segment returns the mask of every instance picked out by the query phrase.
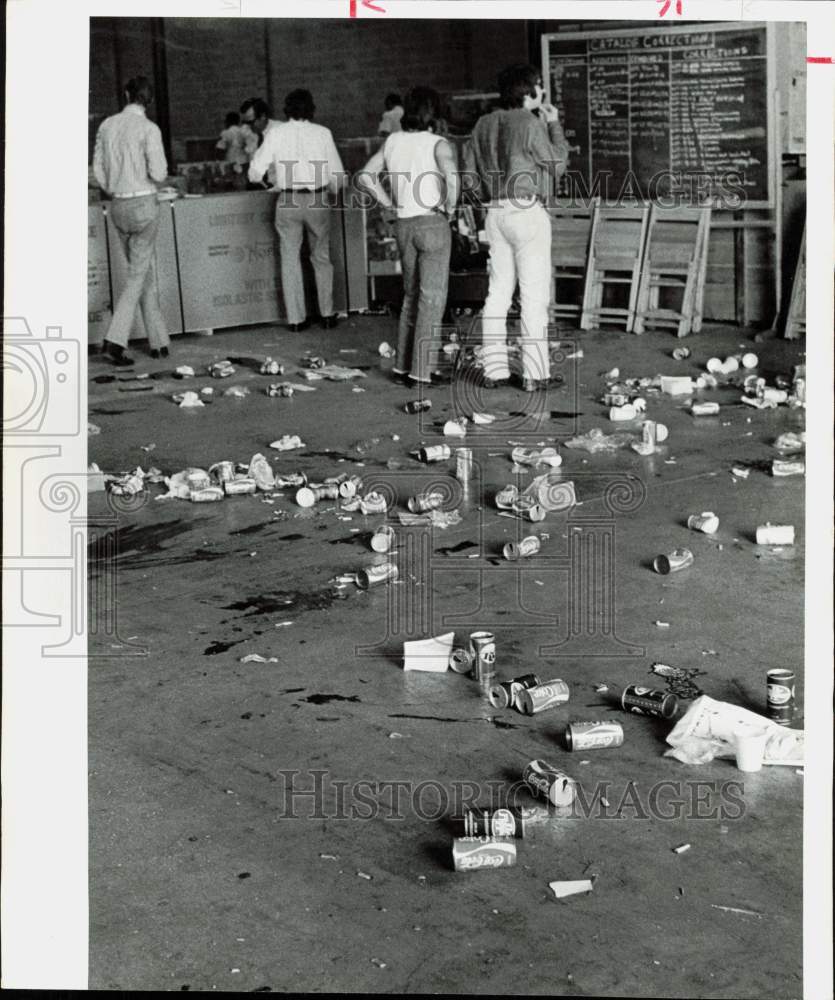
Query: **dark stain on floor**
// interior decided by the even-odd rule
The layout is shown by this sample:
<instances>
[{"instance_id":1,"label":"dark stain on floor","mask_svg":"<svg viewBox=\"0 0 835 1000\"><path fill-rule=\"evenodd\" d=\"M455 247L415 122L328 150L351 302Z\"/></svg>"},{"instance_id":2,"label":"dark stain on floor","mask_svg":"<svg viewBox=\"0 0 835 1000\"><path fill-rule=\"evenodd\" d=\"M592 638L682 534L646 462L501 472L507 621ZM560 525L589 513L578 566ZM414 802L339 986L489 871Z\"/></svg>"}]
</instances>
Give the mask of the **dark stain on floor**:
<instances>
[{"instance_id":1,"label":"dark stain on floor","mask_svg":"<svg viewBox=\"0 0 835 1000\"><path fill-rule=\"evenodd\" d=\"M348 702L361 703L361 699L357 696L344 696L337 694L315 694L309 696L301 701L317 705L327 704L333 701L343 701Z\"/></svg>"}]
</instances>

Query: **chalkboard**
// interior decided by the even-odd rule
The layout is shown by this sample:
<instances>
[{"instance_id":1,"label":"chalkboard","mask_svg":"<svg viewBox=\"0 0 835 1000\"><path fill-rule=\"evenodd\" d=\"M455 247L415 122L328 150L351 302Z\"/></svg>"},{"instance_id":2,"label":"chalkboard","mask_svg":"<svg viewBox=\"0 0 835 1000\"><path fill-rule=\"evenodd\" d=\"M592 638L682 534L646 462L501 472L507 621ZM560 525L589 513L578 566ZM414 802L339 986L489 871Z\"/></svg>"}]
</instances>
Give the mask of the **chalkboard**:
<instances>
[{"instance_id":1,"label":"chalkboard","mask_svg":"<svg viewBox=\"0 0 835 1000\"><path fill-rule=\"evenodd\" d=\"M594 193L612 202L625 195L654 200L676 199L680 203L709 199L719 208L759 208L772 206L773 44L767 24L690 24L685 26L556 33L542 36L543 79L551 102L557 107L572 152L560 194Z\"/></svg>"}]
</instances>

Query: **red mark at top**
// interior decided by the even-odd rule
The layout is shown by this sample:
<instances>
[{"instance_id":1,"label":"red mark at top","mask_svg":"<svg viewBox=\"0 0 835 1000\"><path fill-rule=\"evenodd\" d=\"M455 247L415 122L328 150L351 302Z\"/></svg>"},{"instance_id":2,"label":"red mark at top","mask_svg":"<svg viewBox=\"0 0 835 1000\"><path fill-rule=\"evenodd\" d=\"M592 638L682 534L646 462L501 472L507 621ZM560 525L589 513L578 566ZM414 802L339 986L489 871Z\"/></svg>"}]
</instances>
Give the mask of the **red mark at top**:
<instances>
[{"instance_id":1,"label":"red mark at top","mask_svg":"<svg viewBox=\"0 0 835 1000\"><path fill-rule=\"evenodd\" d=\"M659 17L663 17L671 7L671 0L657 0L658 3L662 3L662 6L659 12ZM675 0L675 15L682 16L682 0Z\"/></svg>"},{"instance_id":2,"label":"red mark at top","mask_svg":"<svg viewBox=\"0 0 835 1000\"><path fill-rule=\"evenodd\" d=\"M362 6L379 13L386 13L385 9L371 2L371 0L360 0ZM349 0L349 17L357 17L357 0Z\"/></svg>"}]
</instances>

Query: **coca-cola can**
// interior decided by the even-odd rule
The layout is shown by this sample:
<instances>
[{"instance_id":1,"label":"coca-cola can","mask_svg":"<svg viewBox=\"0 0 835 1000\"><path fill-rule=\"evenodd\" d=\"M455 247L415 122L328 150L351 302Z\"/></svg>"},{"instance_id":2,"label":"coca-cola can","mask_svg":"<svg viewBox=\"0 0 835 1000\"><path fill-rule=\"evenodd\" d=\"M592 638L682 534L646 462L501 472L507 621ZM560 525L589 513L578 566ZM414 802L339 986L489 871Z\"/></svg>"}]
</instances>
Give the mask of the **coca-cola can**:
<instances>
[{"instance_id":1,"label":"coca-cola can","mask_svg":"<svg viewBox=\"0 0 835 1000\"><path fill-rule=\"evenodd\" d=\"M408 499L407 504L409 511L413 513L422 513L442 506L445 499L444 494L439 492L431 492L417 495Z\"/></svg>"},{"instance_id":2,"label":"coca-cola can","mask_svg":"<svg viewBox=\"0 0 835 1000\"><path fill-rule=\"evenodd\" d=\"M489 837L462 837L453 839L452 855L454 869L459 872L512 867L516 865L517 857L516 845L512 840Z\"/></svg>"},{"instance_id":3,"label":"coca-cola can","mask_svg":"<svg viewBox=\"0 0 835 1000\"><path fill-rule=\"evenodd\" d=\"M419 399L417 400L409 401L404 406L404 410L406 413L413 414L431 409L432 403L431 399Z\"/></svg>"},{"instance_id":4,"label":"coca-cola can","mask_svg":"<svg viewBox=\"0 0 835 1000\"><path fill-rule=\"evenodd\" d=\"M212 485L210 478L208 473L201 469L189 469L186 474L186 483L191 491L201 490Z\"/></svg>"},{"instance_id":5,"label":"coca-cola can","mask_svg":"<svg viewBox=\"0 0 835 1000\"><path fill-rule=\"evenodd\" d=\"M227 495L236 495L255 494L257 485L254 479L247 477L243 477L230 480L224 482L223 487Z\"/></svg>"},{"instance_id":6,"label":"coca-cola can","mask_svg":"<svg viewBox=\"0 0 835 1000\"><path fill-rule=\"evenodd\" d=\"M512 697L512 704L521 711L519 704L519 697L523 691L534 688L541 685L541 681L538 675L531 673L514 678L509 682L511 687Z\"/></svg>"},{"instance_id":7,"label":"coca-cola can","mask_svg":"<svg viewBox=\"0 0 835 1000\"><path fill-rule=\"evenodd\" d=\"M506 560L513 561L531 556L539 552L541 547L541 541L539 537L535 536L528 536L517 542L509 542L504 545L503 550L503 555Z\"/></svg>"},{"instance_id":8,"label":"coca-cola can","mask_svg":"<svg viewBox=\"0 0 835 1000\"><path fill-rule=\"evenodd\" d=\"M621 724L615 721L583 721L568 723L565 732L565 740L566 748L570 751L583 751L593 749L616 747L621 746L624 741L624 734Z\"/></svg>"},{"instance_id":9,"label":"coca-cola can","mask_svg":"<svg viewBox=\"0 0 835 1000\"><path fill-rule=\"evenodd\" d=\"M794 712L795 690L795 673L789 669L776 668L767 671L767 710L768 718L782 726L790 726Z\"/></svg>"},{"instance_id":10,"label":"coca-cola can","mask_svg":"<svg viewBox=\"0 0 835 1000\"><path fill-rule=\"evenodd\" d=\"M364 568L357 572L357 586L361 589L368 589L371 587L394 581L398 579L398 568L395 564L386 562L381 564Z\"/></svg>"},{"instance_id":11,"label":"coca-cola can","mask_svg":"<svg viewBox=\"0 0 835 1000\"><path fill-rule=\"evenodd\" d=\"M470 646L473 657L472 674L473 678L484 684L491 685L496 673L496 647L494 634L486 631L479 631L471 634L469 638Z\"/></svg>"},{"instance_id":12,"label":"coca-cola can","mask_svg":"<svg viewBox=\"0 0 835 1000\"><path fill-rule=\"evenodd\" d=\"M455 477L461 482L467 482L472 478L473 462L472 448L461 447L456 449L456 464Z\"/></svg>"},{"instance_id":13,"label":"coca-cola can","mask_svg":"<svg viewBox=\"0 0 835 1000\"><path fill-rule=\"evenodd\" d=\"M525 835L525 823L523 810L518 806L494 808L472 807L464 811L461 821L464 837L477 837L510 838L522 839Z\"/></svg>"},{"instance_id":14,"label":"coca-cola can","mask_svg":"<svg viewBox=\"0 0 835 1000\"><path fill-rule=\"evenodd\" d=\"M621 706L625 711L635 714L652 716L667 719L673 718L678 709L678 699L675 694L666 691L656 690L640 685L633 684L627 686L623 691L621 697Z\"/></svg>"},{"instance_id":15,"label":"coca-cola can","mask_svg":"<svg viewBox=\"0 0 835 1000\"><path fill-rule=\"evenodd\" d=\"M524 714L532 715L566 703L571 695L567 683L560 679L552 679L536 686L524 689L517 694L517 705Z\"/></svg>"},{"instance_id":16,"label":"coca-cola can","mask_svg":"<svg viewBox=\"0 0 835 1000\"><path fill-rule=\"evenodd\" d=\"M522 773L522 779L534 793L546 799L555 806L568 806L573 802L576 795L576 782L564 772L544 760L538 759L527 764Z\"/></svg>"},{"instance_id":17,"label":"coca-cola can","mask_svg":"<svg viewBox=\"0 0 835 1000\"><path fill-rule=\"evenodd\" d=\"M451 457L451 447L445 444L440 444L421 448L419 453L421 460L428 463L446 460Z\"/></svg>"}]
</instances>

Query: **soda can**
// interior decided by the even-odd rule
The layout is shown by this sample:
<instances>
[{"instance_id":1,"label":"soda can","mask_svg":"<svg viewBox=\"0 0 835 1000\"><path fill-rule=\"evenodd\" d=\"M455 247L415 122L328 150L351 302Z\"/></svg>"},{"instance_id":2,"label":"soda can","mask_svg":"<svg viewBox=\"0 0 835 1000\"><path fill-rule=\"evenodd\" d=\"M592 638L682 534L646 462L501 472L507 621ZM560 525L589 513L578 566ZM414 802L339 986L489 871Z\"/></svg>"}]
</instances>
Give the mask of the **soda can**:
<instances>
[{"instance_id":1,"label":"soda can","mask_svg":"<svg viewBox=\"0 0 835 1000\"><path fill-rule=\"evenodd\" d=\"M805 460L801 459L781 459L775 458L772 462L772 467L771 469L773 477L782 477L800 475L805 475Z\"/></svg>"},{"instance_id":2,"label":"soda can","mask_svg":"<svg viewBox=\"0 0 835 1000\"><path fill-rule=\"evenodd\" d=\"M691 405L690 409L693 416L708 416L717 415L720 411L719 403L710 401L704 401L700 402L694 401Z\"/></svg>"},{"instance_id":3,"label":"soda can","mask_svg":"<svg viewBox=\"0 0 835 1000\"><path fill-rule=\"evenodd\" d=\"M471 651L473 656L472 674L473 678L484 684L491 682L496 673L495 659L496 655L495 635L486 631L479 631L471 634L469 638Z\"/></svg>"},{"instance_id":4,"label":"soda can","mask_svg":"<svg viewBox=\"0 0 835 1000\"><path fill-rule=\"evenodd\" d=\"M557 768L543 760L532 760L523 770L522 779L534 793L546 799L555 806L568 806L573 802L576 795L576 781Z\"/></svg>"},{"instance_id":5,"label":"soda can","mask_svg":"<svg viewBox=\"0 0 835 1000\"><path fill-rule=\"evenodd\" d=\"M795 541L795 529L793 525L777 525L767 524L762 526L758 526L756 530L756 543L759 545L794 545Z\"/></svg>"},{"instance_id":6,"label":"soda can","mask_svg":"<svg viewBox=\"0 0 835 1000\"><path fill-rule=\"evenodd\" d=\"M314 504L323 499L339 499L339 486L336 484L323 484L318 486L311 485L303 487L297 491L295 499L298 505L304 507L312 507Z\"/></svg>"},{"instance_id":7,"label":"soda can","mask_svg":"<svg viewBox=\"0 0 835 1000\"><path fill-rule=\"evenodd\" d=\"M472 477L472 462L473 458L472 453L472 449L462 447L456 449L456 463L455 478L462 482L468 482Z\"/></svg>"},{"instance_id":8,"label":"soda can","mask_svg":"<svg viewBox=\"0 0 835 1000\"><path fill-rule=\"evenodd\" d=\"M383 525L375 530L370 541L371 548L375 551L381 553L387 552L394 546L396 537L394 529L388 525Z\"/></svg>"},{"instance_id":9,"label":"soda can","mask_svg":"<svg viewBox=\"0 0 835 1000\"><path fill-rule=\"evenodd\" d=\"M474 660L473 654L469 649L462 647L452 649L449 659L449 666L455 673L467 674L471 673Z\"/></svg>"},{"instance_id":10,"label":"soda can","mask_svg":"<svg viewBox=\"0 0 835 1000\"><path fill-rule=\"evenodd\" d=\"M685 347L678 347L672 351L672 355L673 359L680 361L685 360L690 357L691 353L690 349Z\"/></svg>"},{"instance_id":11,"label":"soda can","mask_svg":"<svg viewBox=\"0 0 835 1000\"><path fill-rule=\"evenodd\" d=\"M225 481L223 485L226 495L236 495L255 494L257 485L254 479L247 477L242 477L236 479Z\"/></svg>"},{"instance_id":12,"label":"soda can","mask_svg":"<svg viewBox=\"0 0 835 1000\"><path fill-rule=\"evenodd\" d=\"M794 711L795 687L795 674L792 670L778 668L767 671L767 710L768 718L782 726L790 726Z\"/></svg>"},{"instance_id":13,"label":"soda can","mask_svg":"<svg viewBox=\"0 0 835 1000\"><path fill-rule=\"evenodd\" d=\"M420 399L407 402L404 406L404 410L406 413L413 414L431 409L432 403L431 399Z\"/></svg>"},{"instance_id":14,"label":"soda can","mask_svg":"<svg viewBox=\"0 0 835 1000\"><path fill-rule=\"evenodd\" d=\"M491 808L473 807L464 811L461 823L465 837L517 838L522 839L525 835L525 823L523 811L520 807L509 807Z\"/></svg>"},{"instance_id":15,"label":"soda can","mask_svg":"<svg viewBox=\"0 0 835 1000\"><path fill-rule=\"evenodd\" d=\"M300 472L277 477L276 476L275 484L277 488L298 487L307 485L307 478L306 474Z\"/></svg>"},{"instance_id":16,"label":"soda can","mask_svg":"<svg viewBox=\"0 0 835 1000\"><path fill-rule=\"evenodd\" d=\"M690 515L687 520L687 527L692 530L708 534L713 534L719 529L719 518L712 512L708 511L697 514Z\"/></svg>"},{"instance_id":17,"label":"soda can","mask_svg":"<svg viewBox=\"0 0 835 1000\"><path fill-rule=\"evenodd\" d=\"M442 444L421 448L419 453L421 460L428 463L446 460L451 457L451 449L449 445Z\"/></svg>"},{"instance_id":18,"label":"soda can","mask_svg":"<svg viewBox=\"0 0 835 1000\"><path fill-rule=\"evenodd\" d=\"M222 487L210 485L205 487L190 491L189 498L192 502L212 502L222 500L224 496L224 491Z\"/></svg>"},{"instance_id":19,"label":"soda can","mask_svg":"<svg viewBox=\"0 0 835 1000\"><path fill-rule=\"evenodd\" d=\"M795 375L792 387L793 392L797 401L805 404L806 400L806 382L805 375Z\"/></svg>"},{"instance_id":20,"label":"soda can","mask_svg":"<svg viewBox=\"0 0 835 1000\"><path fill-rule=\"evenodd\" d=\"M191 491L200 490L209 487L211 483L208 473L200 469L189 469L186 474L186 483Z\"/></svg>"},{"instance_id":21,"label":"soda can","mask_svg":"<svg viewBox=\"0 0 835 1000\"><path fill-rule=\"evenodd\" d=\"M528 536L517 542L507 542L503 548L503 555L506 560L513 561L531 556L540 551L541 545L540 539L536 536Z\"/></svg>"},{"instance_id":22,"label":"soda can","mask_svg":"<svg viewBox=\"0 0 835 1000\"><path fill-rule=\"evenodd\" d=\"M235 463L231 461L223 461L210 466L208 471L211 479L218 484L222 484L233 479L235 475Z\"/></svg>"},{"instance_id":23,"label":"soda can","mask_svg":"<svg viewBox=\"0 0 835 1000\"><path fill-rule=\"evenodd\" d=\"M688 548L674 549L671 553L658 555L653 562L653 567L656 572L662 575L665 575L682 570L690 566L694 563L694 558L693 554Z\"/></svg>"},{"instance_id":24,"label":"soda can","mask_svg":"<svg viewBox=\"0 0 835 1000\"><path fill-rule=\"evenodd\" d=\"M626 393L612 392L606 392L603 397L603 404L610 407L621 407L629 403L629 397Z\"/></svg>"},{"instance_id":25,"label":"soda can","mask_svg":"<svg viewBox=\"0 0 835 1000\"><path fill-rule=\"evenodd\" d=\"M569 686L562 679L554 679L532 687L526 688L519 692L517 698L517 705L524 714L532 715L568 702L570 695Z\"/></svg>"},{"instance_id":26,"label":"soda can","mask_svg":"<svg viewBox=\"0 0 835 1000\"><path fill-rule=\"evenodd\" d=\"M263 375L283 375L285 370L284 366L270 357L267 357L260 367L260 373Z\"/></svg>"},{"instance_id":27,"label":"soda can","mask_svg":"<svg viewBox=\"0 0 835 1000\"><path fill-rule=\"evenodd\" d=\"M514 693L510 682L502 682L489 688L488 697L491 705L495 708L506 708L512 705L514 701Z\"/></svg>"},{"instance_id":28,"label":"soda can","mask_svg":"<svg viewBox=\"0 0 835 1000\"><path fill-rule=\"evenodd\" d=\"M283 397L288 398L293 396L295 391L293 385L286 383L271 383L265 391L269 397Z\"/></svg>"},{"instance_id":29,"label":"soda can","mask_svg":"<svg viewBox=\"0 0 835 1000\"><path fill-rule=\"evenodd\" d=\"M618 721L594 721L572 722L567 725L565 732L565 741L568 751L581 751L622 746L624 739L623 729Z\"/></svg>"},{"instance_id":30,"label":"soda can","mask_svg":"<svg viewBox=\"0 0 835 1000\"><path fill-rule=\"evenodd\" d=\"M357 572L357 586L364 590L385 583L397 581L398 575L398 569L396 565L392 563L387 562L381 564L364 568Z\"/></svg>"},{"instance_id":31,"label":"soda can","mask_svg":"<svg viewBox=\"0 0 835 1000\"><path fill-rule=\"evenodd\" d=\"M765 386L757 391L758 398L767 403L778 404L787 402L788 396L788 391L784 389Z\"/></svg>"},{"instance_id":32,"label":"soda can","mask_svg":"<svg viewBox=\"0 0 835 1000\"><path fill-rule=\"evenodd\" d=\"M654 445L664 442L668 436L668 429L666 425L650 420L645 420L642 425L642 440L646 443Z\"/></svg>"},{"instance_id":33,"label":"soda can","mask_svg":"<svg viewBox=\"0 0 835 1000\"><path fill-rule=\"evenodd\" d=\"M513 506L513 510L524 519L536 523L543 521L547 513L544 507L531 497L520 496Z\"/></svg>"},{"instance_id":34,"label":"soda can","mask_svg":"<svg viewBox=\"0 0 835 1000\"><path fill-rule=\"evenodd\" d=\"M653 716L665 719L670 719L676 714L678 707L678 699L673 693L652 689L644 686L632 684L627 686L622 692L621 701L621 706L624 710L634 714Z\"/></svg>"},{"instance_id":35,"label":"soda can","mask_svg":"<svg viewBox=\"0 0 835 1000\"><path fill-rule=\"evenodd\" d=\"M454 838L452 850L453 866L456 871L473 871L483 869L492 869L515 866L517 858L516 846L513 841L488 837L465 837Z\"/></svg>"},{"instance_id":36,"label":"soda can","mask_svg":"<svg viewBox=\"0 0 835 1000\"><path fill-rule=\"evenodd\" d=\"M354 497L362 487L362 481L361 477L357 475L353 475L343 480L339 485L339 495L344 499L350 499Z\"/></svg>"},{"instance_id":37,"label":"soda can","mask_svg":"<svg viewBox=\"0 0 835 1000\"><path fill-rule=\"evenodd\" d=\"M536 674L527 674L511 679L510 683L512 695L512 703L517 709L521 710L519 704L519 697L523 691L540 686L542 682Z\"/></svg>"},{"instance_id":38,"label":"soda can","mask_svg":"<svg viewBox=\"0 0 835 1000\"><path fill-rule=\"evenodd\" d=\"M409 498L407 505L410 512L415 513L421 513L438 508L444 503L444 494L439 492L432 492L422 494Z\"/></svg>"},{"instance_id":39,"label":"soda can","mask_svg":"<svg viewBox=\"0 0 835 1000\"><path fill-rule=\"evenodd\" d=\"M505 510L509 510L515 505L519 498L519 491L516 485L511 484L502 488L495 496L495 502L498 509Z\"/></svg>"},{"instance_id":40,"label":"soda can","mask_svg":"<svg viewBox=\"0 0 835 1000\"><path fill-rule=\"evenodd\" d=\"M368 492L362 500L362 513L367 514L386 513L387 509L387 502L385 496L377 492Z\"/></svg>"}]
</instances>

